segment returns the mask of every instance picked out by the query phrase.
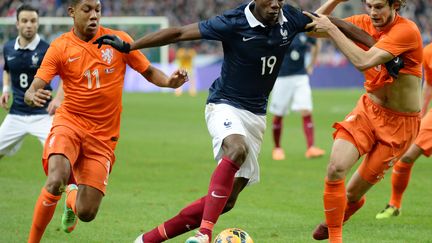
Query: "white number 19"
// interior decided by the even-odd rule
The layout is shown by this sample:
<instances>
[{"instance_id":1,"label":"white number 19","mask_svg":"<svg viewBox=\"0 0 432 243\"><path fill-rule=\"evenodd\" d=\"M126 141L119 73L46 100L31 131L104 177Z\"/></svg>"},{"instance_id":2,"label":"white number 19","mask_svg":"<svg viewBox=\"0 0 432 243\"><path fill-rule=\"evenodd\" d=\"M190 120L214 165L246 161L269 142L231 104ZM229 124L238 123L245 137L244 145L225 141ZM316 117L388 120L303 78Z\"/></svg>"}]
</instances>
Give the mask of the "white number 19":
<instances>
[{"instance_id":1,"label":"white number 19","mask_svg":"<svg viewBox=\"0 0 432 243\"><path fill-rule=\"evenodd\" d=\"M265 75L266 73L266 69L268 68L270 69L268 73L268 74L272 74L273 70L276 63L277 59L275 56L271 56L269 57L263 57L261 58L262 62L262 75Z\"/></svg>"}]
</instances>

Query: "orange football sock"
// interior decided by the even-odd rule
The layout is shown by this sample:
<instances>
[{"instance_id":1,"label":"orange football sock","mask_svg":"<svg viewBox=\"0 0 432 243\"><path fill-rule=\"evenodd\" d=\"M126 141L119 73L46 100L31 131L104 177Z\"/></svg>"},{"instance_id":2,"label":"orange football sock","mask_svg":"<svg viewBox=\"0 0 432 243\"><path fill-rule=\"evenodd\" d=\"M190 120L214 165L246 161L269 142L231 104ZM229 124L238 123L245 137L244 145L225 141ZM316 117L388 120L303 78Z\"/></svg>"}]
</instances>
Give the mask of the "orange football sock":
<instances>
[{"instance_id":1,"label":"orange football sock","mask_svg":"<svg viewBox=\"0 0 432 243\"><path fill-rule=\"evenodd\" d=\"M400 161L398 161L394 166L392 174L392 191L391 198L389 204L397 208L401 208L401 206L403 194L407 187L410 179L411 174L411 170L414 164L415 163L407 163Z\"/></svg>"},{"instance_id":2,"label":"orange football sock","mask_svg":"<svg viewBox=\"0 0 432 243\"><path fill-rule=\"evenodd\" d=\"M76 199L78 190L71 190L67 195L66 205L73 210L74 214L77 215L76 210Z\"/></svg>"},{"instance_id":3,"label":"orange football sock","mask_svg":"<svg viewBox=\"0 0 432 243\"><path fill-rule=\"evenodd\" d=\"M326 218L326 222L328 226L329 236L329 242L334 243L342 243L342 226L344 215L345 209L347 202L345 186L344 179L340 179L335 181L330 181L326 178L325 182L324 197L324 209Z\"/></svg>"},{"instance_id":4,"label":"orange football sock","mask_svg":"<svg viewBox=\"0 0 432 243\"><path fill-rule=\"evenodd\" d=\"M365 196L363 196L359 201L355 202L348 202L346 207L344 215L344 219L343 221L344 223L357 211L364 205L365 201Z\"/></svg>"},{"instance_id":5,"label":"orange football sock","mask_svg":"<svg viewBox=\"0 0 432 243\"><path fill-rule=\"evenodd\" d=\"M51 194L44 188L42 188L40 195L35 205L33 220L28 239L28 243L39 243L46 228L53 216L57 203L61 199L61 195L56 196Z\"/></svg>"}]
</instances>

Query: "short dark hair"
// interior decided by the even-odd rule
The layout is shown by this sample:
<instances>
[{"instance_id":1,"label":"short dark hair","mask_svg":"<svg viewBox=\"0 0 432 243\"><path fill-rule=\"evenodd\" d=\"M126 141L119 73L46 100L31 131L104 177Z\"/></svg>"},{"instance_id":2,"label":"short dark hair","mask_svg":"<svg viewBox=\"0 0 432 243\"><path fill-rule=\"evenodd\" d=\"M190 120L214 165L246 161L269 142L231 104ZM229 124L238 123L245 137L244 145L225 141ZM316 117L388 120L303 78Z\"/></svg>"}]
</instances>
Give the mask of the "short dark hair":
<instances>
[{"instance_id":1,"label":"short dark hair","mask_svg":"<svg viewBox=\"0 0 432 243\"><path fill-rule=\"evenodd\" d=\"M19 20L19 14L23 11L27 11L36 12L39 16L39 10L31 5L29 4L23 4L17 8L16 15L17 20Z\"/></svg>"},{"instance_id":2,"label":"short dark hair","mask_svg":"<svg viewBox=\"0 0 432 243\"><path fill-rule=\"evenodd\" d=\"M387 0L389 4L389 6L392 6L395 2L399 2L400 6L397 10L398 11L400 11L402 7L403 8L406 4L406 0ZM364 2L367 0L362 0L362 2Z\"/></svg>"}]
</instances>

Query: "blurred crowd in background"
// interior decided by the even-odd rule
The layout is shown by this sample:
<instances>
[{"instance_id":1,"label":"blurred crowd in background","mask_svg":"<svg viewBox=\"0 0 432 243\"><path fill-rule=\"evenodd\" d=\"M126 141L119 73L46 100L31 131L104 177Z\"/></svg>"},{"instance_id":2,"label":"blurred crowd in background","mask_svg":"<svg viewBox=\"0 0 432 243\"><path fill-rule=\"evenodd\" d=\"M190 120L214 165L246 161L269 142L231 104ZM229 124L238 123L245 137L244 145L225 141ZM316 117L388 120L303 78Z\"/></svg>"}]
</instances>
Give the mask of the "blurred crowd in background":
<instances>
[{"instance_id":1,"label":"blurred crowd in background","mask_svg":"<svg viewBox=\"0 0 432 243\"><path fill-rule=\"evenodd\" d=\"M241 3L248 2L251 0L101 0L103 8L102 12L103 16L166 16L169 20L170 26L178 26L193 23L222 13L226 10L233 8ZM24 2L29 3L39 8L40 16L59 17L67 16L67 4L68 0L0 0L0 12L2 17L11 17L15 16L16 8ZM415 21L418 25L423 35L424 42L427 43L431 41L432 25L432 0L409 0L406 7L402 10L401 14ZM337 65L345 63L346 59L341 55L329 41L325 41L322 48L321 55L319 59L319 63ZM198 41L185 44L193 48L200 54L221 54L221 47L219 43L206 41ZM322 1L316 0L286 0L286 2L294 3L306 10L315 10L320 5ZM353 0L344 4L345 8L340 12L346 13L354 8L349 4L360 5L361 0ZM48 34L53 36L45 36L49 41L58 36L51 33L62 32L54 30L50 30ZM10 36L0 33L0 44L4 44L6 40ZM178 46L171 46L171 52L174 53ZM134 33L129 33L135 38Z\"/></svg>"}]
</instances>

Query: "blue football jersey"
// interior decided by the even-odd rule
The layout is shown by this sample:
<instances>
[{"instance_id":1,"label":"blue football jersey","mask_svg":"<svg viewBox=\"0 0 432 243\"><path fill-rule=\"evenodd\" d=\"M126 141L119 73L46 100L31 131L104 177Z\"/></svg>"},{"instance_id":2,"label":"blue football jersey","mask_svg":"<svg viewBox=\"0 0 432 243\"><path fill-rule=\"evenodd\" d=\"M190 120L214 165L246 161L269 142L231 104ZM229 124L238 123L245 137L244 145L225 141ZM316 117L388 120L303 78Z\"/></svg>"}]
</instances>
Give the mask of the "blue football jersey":
<instances>
[{"instance_id":1,"label":"blue football jersey","mask_svg":"<svg viewBox=\"0 0 432 243\"><path fill-rule=\"evenodd\" d=\"M24 115L47 114L46 107L48 106L48 102L44 108L34 108L27 105L24 101L24 95L26 91L30 86L46 52L49 46L49 44L41 39L37 36L34 41L28 45L29 48L22 49L16 44L17 40L11 40L6 43L3 51L5 64L3 69L10 74L13 97L13 102L9 114ZM44 89L52 90L48 84Z\"/></svg>"},{"instance_id":2,"label":"blue football jersey","mask_svg":"<svg viewBox=\"0 0 432 243\"><path fill-rule=\"evenodd\" d=\"M297 75L306 74L307 72L305 66L305 56L311 45L313 45L316 43L316 39L309 37L304 33L299 33L294 39L285 54L285 57L280 70L279 76Z\"/></svg>"},{"instance_id":3,"label":"blue football jersey","mask_svg":"<svg viewBox=\"0 0 432 243\"><path fill-rule=\"evenodd\" d=\"M299 33L305 31L305 25L311 22L310 18L304 15L300 10L289 5L284 5L279 16L279 23L273 26L266 26L257 20L251 12L254 3L240 5L238 8L227 11L222 15L217 16L199 23L199 28L203 39L222 41L224 53L221 74L210 87L207 103L226 103L238 108L245 109L259 115L265 114L269 95L277 77L286 51L294 37Z\"/></svg>"}]
</instances>

